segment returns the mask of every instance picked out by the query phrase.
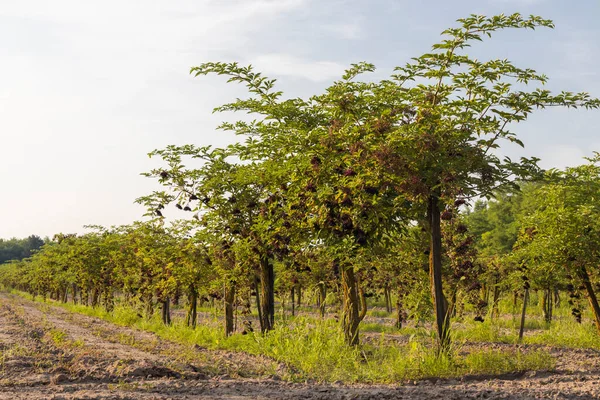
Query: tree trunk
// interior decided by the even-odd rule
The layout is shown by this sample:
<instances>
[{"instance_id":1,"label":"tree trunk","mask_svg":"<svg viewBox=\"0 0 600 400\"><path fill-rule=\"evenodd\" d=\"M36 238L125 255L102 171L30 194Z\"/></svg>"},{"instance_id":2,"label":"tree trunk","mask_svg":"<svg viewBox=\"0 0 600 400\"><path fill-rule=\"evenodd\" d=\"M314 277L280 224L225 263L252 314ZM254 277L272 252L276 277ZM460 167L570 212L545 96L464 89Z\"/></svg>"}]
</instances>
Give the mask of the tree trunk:
<instances>
[{"instance_id":1,"label":"tree trunk","mask_svg":"<svg viewBox=\"0 0 600 400\"><path fill-rule=\"evenodd\" d=\"M189 304L188 305L188 310L186 318L186 325L195 329L197 321L197 305L198 295L196 289L191 286L188 299Z\"/></svg>"},{"instance_id":2,"label":"tree trunk","mask_svg":"<svg viewBox=\"0 0 600 400\"><path fill-rule=\"evenodd\" d=\"M262 309L260 314L261 320L261 332L264 333L273 329L274 325L275 304L274 293L274 273L273 264L269 260L268 255L262 255L260 262L260 305Z\"/></svg>"},{"instance_id":3,"label":"tree trunk","mask_svg":"<svg viewBox=\"0 0 600 400\"><path fill-rule=\"evenodd\" d=\"M391 313L392 311L391 296L389 287L386 284L384 287L384 298L386 310L387 313Z\"/></svg>"},{"instance_id":4,"label":"tree trunk","mask_svg":"<svg viewBox=\"0 0 600 400\"><path fill-rule=\"evenodd\" d=\"M586 290L587 296L594 315L595 324L598 331L600 334L600 306L592 285L590 281L589 275L586 268L583 266L579 268L578 274L581 279Z\"/></svg>"},{"instance_id":5,"label":"tree trunk","mask_svg":"<svg viewBox=\"0 0 600 400\"><path fill-rule=\"evenodd\" d=\"M298 284L296 292L297 296L297 305L300 306L302 301L302 287L299 285Z\"/></svg>"},{"instance_id":6,"label":"tree trunk","mask_svg":"<svg viewBox=\"0 0 600 400\"><path fill-rule=\"evenodd\" d=\"M399 329L401 329L404 321L404 317L403 313L402 304L399 296L396 303L396 316L395 327Z\"/></svg>"},{"instance_id":7,"label":"tree trunk","mask_svg":"<svg viewBox=\"0 0 600 400\"><path fill-rule=\"evenodd\" d=\"M348 345L359 345L359 311L360 303L359 295L357 291L357 283L353 267L344 267L341 272L343 296L342 325L345 340Z\"/></svg>"},{"instance_id":8,"label":"tree trunk","mask_svg":"<svg viewBox=\"0 0 600 400\"><path fill-rule=\"evenodd\" d=\"M493 298L492 311L491 315L492 319L500 317L499 316L499 301L500 293L498 278L496 278L495 284L493 290Z\"/></svg>"},{"instance_id":9,"label":"tree trunk","mask_svg":"<svg viewBox=\"0 0 600 400\"><path fill-rule=\"evenodd\" d=\"M173 300L172 302L174 306L179 306L181 294L179 287L176 287L175 292L173 296Z\"/></svg>"},{"instance_id":10,"label":"tree trunk","mask_svg":"<svg viewBox=\"0 0 600 400\"><path fill-rule=\"evenodd\" d=\"M523 337L525 321L526 311L529 293L529 289L525 289L523 301L523 305L522 309L520 325L519 334L519 341L522 341Z\"/></svg>"},{"instance_id":11,"label":"tree trunk","mask_svg":"<svg viewBox=\"0 0 600 400\"><path fill-rule=\"evenodd\" d=\"M549 322L547 320L547 305L548 301L547 292L544 288L542 295L541 301L542 315L542 316L545 322Z\"/></svg>"},{"instance_id":12,"label":"tree trunk","mask_svg":"<svg viewBox=\"0 0 600 400\"><path fill-rule=\"evenodd\" d=\"M549 324L552 320L552 313L553 303L552 292L550 288L548 288L544 290L544 291L542 299L542 308L544 321Z\"/></svg>"},{"instance_id":13,"label":"tree trunk","mask_svg":"<svg viewBox=\"0 0 600 400\"><path fill-rule=\"evenodd\" d=\"M292 286L290 296L291 294L291 315L294 316L295 316L295 299L294 290L294 286Z\"/></svg>"},{"instance_id":14,"label":"tree trunk","mask_svg":"<svg viewBox=\"0 0 600 400\"><path fill-rule=\"evenodd\" d=\"M434 305L439 350L443 352L449 350L450 340L449 334L450 322L447 313L447 303L444 297L442 285L442 248L441 225L439 199L437 195L430 195L427 214L430 231L430 256L429 260L430 270L431 292Z\"/></svg>"},{"instance_id":15,"label":"tree trunk","mask_svg":"<svg viewBox=\"0 0 600 400\"><path fill-rule=\"evenodd\" d=\"M169 325L171 324L170 311L170 299L168 296L166 299L162 301L162 320L165 325Z\"/></svg>"},{"instance_id":16,"label":"tree trunk","mask_svg":"<svg viewBox=\"0 0 600 400\"><path fill-rule=\"evenodd\" d=\"M482 284L483 288L484 298L484 302L487 304L489 304L489 298L490 292L489 285L485 283Z\"/></svg>"},{"instance_id":17,"label":"tree trunk","mask_svg":"<svg viewBox=\"0 0 600 400\"><path fill-rule=\"evenodd\" d=\"M72 286L72 302L73 304L77 304L77 285L73 283Z\"/></svg>"},{"instance_id":18,"label":"tree trunk","mask_svg":"<svg viewBox=\"0 0 600 400\"><path fill-rule=\"evenodd\" d=\"M320 281L319 286L319 310L321 318L325 318L325 306L326 302L327 288L325 283Z\"/></svg>"},{"instance_id":19,"label":"tree trunk","mask_svg":"<svg viewBox=\"0 0 600 400\"><path fill-rule=\"evenodd\" d=\"M554 305L556 308L560 307L561 303L560 293L558 288L555 288L554 291Z\"/></svg>"},{"instance_id":20,"label":"tree trunk","mask_svg":"<svg viewBox=\"0 0 600 400\"><path fill-rule=\"evenodd\" d=\"M261 328L261 332L262 330L262 323L263 319L262 314L261 299L260 301L259 281L258 277L255 277L254 283L255 295L256 305L258 314L259 324Z\"/></svg>"},{"instance_id":21,"label":"tree trunk","mask_svg":"<svg viewBox=\"0 0 600 400\"><path fill-rule=\"evenodd\" d=\"M357 292L359 296L359 303L360 307L359 312L359 323L364 319L367 313L367 306L366 297L358 279L356 279L357 281Z\"/></svg>"},{"instance_id":22,"label":"tree trunk","mask_svg":"<svg viewBox=\"0 0 600 400\"><path fill-rule=\"evenodd\" d=\"M96 288L93 289L92 300L92 307L96 308L99 302L99 290Z\"/></svg>"},{"instance_id":23,"label":"tree trunk","mask_svg":"<svg viewBox=\"0 0 600 400\"><path fill-rule=\"evenodd\" d=\"M225 319L225 330L226 336L230 336L234 331L234 310L233 306L235 297L235 285L231 283L227 283L225 287L224 292L224 297Z\"/></svg>"}]
</instances>

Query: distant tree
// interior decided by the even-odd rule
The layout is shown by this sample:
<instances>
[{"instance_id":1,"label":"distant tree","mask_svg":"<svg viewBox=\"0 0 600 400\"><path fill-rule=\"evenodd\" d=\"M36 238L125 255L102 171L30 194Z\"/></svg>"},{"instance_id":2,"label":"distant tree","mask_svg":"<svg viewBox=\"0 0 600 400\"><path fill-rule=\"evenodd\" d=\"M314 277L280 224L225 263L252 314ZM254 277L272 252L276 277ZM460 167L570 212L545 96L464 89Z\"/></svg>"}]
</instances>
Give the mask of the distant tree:
<instances>
[{"instance_id":1,"label":"distant tree","mask_svg":"<svg viewBox=\"0 0 600 400\"><path fill-rule=\"evenodd\" d=\"M44 245L44 241L38 235L32 235L23 239L12 238L8 240L0 239L0 264L3 263L14 260L21 260L30 257L34 252L38 250Z\"/></svg>"},{"instance_id":2,"label":"distant tree","mask_svg":"<svg viewBox=\"0 0 600 400\"><path fill-rule=\"evenodd\" d=\"M563 276L588 297L598 332L600 332L600 306L594 283L600 279L598 264L600 257L600 231L597 222L600 217L600 206L597 200L600 196L600 156L597 152L595 157L589 159L589 164L568 168L563 171L552 170L547 175L548 182L537 190L531 200L537 204L534 210L523 217L518 244L518 257L524 260L531 278L537 281L541 288L546 289ZM581 317L581 310L574 309L574 315Z\"/></svg>"}]
</instances>

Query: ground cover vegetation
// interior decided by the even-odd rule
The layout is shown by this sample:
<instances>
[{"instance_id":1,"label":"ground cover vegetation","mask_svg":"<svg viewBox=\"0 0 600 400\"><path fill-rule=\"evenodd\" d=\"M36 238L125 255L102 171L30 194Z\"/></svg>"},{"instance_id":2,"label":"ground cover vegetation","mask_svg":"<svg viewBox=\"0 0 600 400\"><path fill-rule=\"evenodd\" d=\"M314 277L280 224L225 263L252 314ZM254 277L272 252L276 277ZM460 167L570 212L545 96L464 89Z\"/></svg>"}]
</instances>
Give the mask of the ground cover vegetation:
<instances>
[{"instance_id":1,"label":"ground cover vegetation","mask_svg":"<svg viewBox=\"0 0 600 400\"><path fill-rule=\"evenodd\" d=\"M483 41L502 29L553 28L552 21L513 14L490 17L474 16L459 20L459 26L442 32L445 39L380 82L362 78L376 67L367 63L355 64L325 91L308 99L285 98L271 79L236 63L205 63L190 70L196 76L216 74L246 86L250 96L214 109L229 116L242 111L244 118L219 126L240 136L239 143L223 148L172 145L149 153L163 164L143 175L155 179L165 188L137 200L148 208L149 220L119 227L92 226L86 235L59 234L30 257L0 267L0 285L43 300L51 299L72 310L147 330L176 341L265 355L291 366L298 376L337 381L389 382L404 379L502 373L521 370L551 368L554 361L543 351L530 348L481 348L479 342L599 348L600 324L598 260L600 175L600 156L563 171L540 171L534 158L516 161L496 155L504 144L524 145L514 131L532 112L546 107L599 108L600 102L585 93L553 93L543 88L548 78L530 69L517 67L507 60L480 61L465 54L471 44Z\"/></svg>"}]
</instances>

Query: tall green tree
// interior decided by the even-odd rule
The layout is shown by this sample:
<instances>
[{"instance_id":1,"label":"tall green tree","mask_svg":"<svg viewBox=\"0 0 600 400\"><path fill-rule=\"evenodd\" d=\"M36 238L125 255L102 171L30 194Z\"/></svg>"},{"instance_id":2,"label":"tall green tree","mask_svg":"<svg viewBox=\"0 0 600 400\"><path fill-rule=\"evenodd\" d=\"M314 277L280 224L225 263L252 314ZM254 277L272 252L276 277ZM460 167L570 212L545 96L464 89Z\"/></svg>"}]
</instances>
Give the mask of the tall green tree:
<instances>
[{"instance_id":1,"label":"tall green tree","mask_svg":"<svg viewBox=\"0 0 600 400\"><path fill-rule=\"evenodd\" d=\"M539 173L535 159L512 160L506 157L501 159L494 150L500 148L503 142L523 144L513 130L519 122L523 122L536 109L552 106L598 108L600 102L585 93L562 92L556 95L542 88L548 78L530 69L517 67L507 60L480 61L467 55L466 51L473 42L480 42L497 31L510 28L533 29L540 27L553 27L552 21L535 16L525 18L518 14L488 17L475 15L459 20L460 26L442 32L448 38L433 46L432 51L399 68L393 78L395 95L415 111L413 122L398 128L396 151L407 161L403 175L409 179L406 189L414 194L415 203L419 205L430 232L430 277L435 307L437 331L441 350L447 348L449 343L449 324L448 311L443 289L441 223L440 217L446 205L450 204L458 197L491 196L494 190L507 185L514 185L514 179L526 179Z\"/></svg>"},{"instance_id":2,"label":"tall green tree","mask_svg":"<svg viewBox=\"0 0 600 400\"><path fill-rule=\"evenodd\" d=\"M258 167L252 172L246 169L245 174L260 182L259 193L270 201L268 206L284 212L266 216L258 226L268 227L272 233L285 223L304 233L306 243L322 243L337 255L335 267L339 269L344 302L342 320L347 343L357 344L360 318L361 291L356 273L370 258L375 248L406 227L408 220L417 219L428 228L430 247L430 276L440 350L449 346L448 304L443 289L442 215L458 199L491 195L498 188L515 185L514 179L526 179L539 174L535 159L514 160L499 157L496 150L505 142L523 145L513 129L536 109L552 106L598 108L600 102L585 93L562 92L555 95L543 88L548 78L530 69L517 67L507 60L480 61L465 54L471 43L482 41L503 28L530 29L554 26L551 21L535 16L525 18L518 14L488 17L473 15L459 21L459 26L442 32L446 38L425 54L398 68L390 78L377 82L362 82L361 74L373 71L375 66L367 63L356 64L322 94L306 99L283 99L280 91L275 90L275 81L236 63L206 63L191 69L194 75L218 74L247 86L250 96L219 107L215 111L242 111L254 118L223 124L219 128L241 134L245 141L229 148L226 157L238 160L233 168L244 171L246 164ZM194 173L185 173L179 165L169 171L154 171L154 175L183 193ZM280 230L278 238L261 235L262 242L288 245L289 239ZM201 198L196 191L188 191L186 195Z\"/></svg>"}]
</instances>

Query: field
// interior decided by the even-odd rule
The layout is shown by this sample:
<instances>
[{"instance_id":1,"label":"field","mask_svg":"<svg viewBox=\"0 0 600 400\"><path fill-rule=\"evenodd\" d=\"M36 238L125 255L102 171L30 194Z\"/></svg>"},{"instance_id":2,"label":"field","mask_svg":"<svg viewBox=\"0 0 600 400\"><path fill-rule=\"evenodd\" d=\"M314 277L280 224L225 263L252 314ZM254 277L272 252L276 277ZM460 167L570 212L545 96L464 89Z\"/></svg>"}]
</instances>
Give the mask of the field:
<instances>
[{"instance_id":1,"label":"field","mask_svg":"<svg viewBox=\"0 0 600 400\"><path fill-rule=\"evenodd\" d=\"M182 2L177 0L158 4L96 5L15 7L0 12L17 40L6 55L11 81L0 95L14 121L7 126L5 196L0 196L0 209L5 210L0 236L0 399L600 399L600 155L595 127L600 98L594 97L598 27L589 9L563 9L542 1L441 2L424 7L396 2L268 0ZM555 22L536 14L545 9L568 29L561 35L537 32L533 42L521 33L554 29ZM548 113L524 131L518 127L541 112ZM514 3L527 12L497 13L509 4ZM454 22L441 20L453 15L464 15ZM149 185L130 179L141 174Z\"/></svg>"},{"instance_id":2,"label":"field","mask_svg":"<svg viewBox=\"0 0 600 400\"><path fill-rule=\"evenodd\" d=\"M465 337L456 357L473 354L469 367L478 374L469 374L465 365L442 368L436 371L445 378L427 376L427 360L427 351L421 352L421 377L417 379L401 379L395 384L368 383L378 376L352 375L352 368L345 364L328 375L319 374L318 360L302 369L299 360L283 361L275 355L260 355L266 348L248 346L250 342L261 342L252 335L235 335L226 343L219 343L216 337L193 338L180 329L175 315L174 327L161 329L150 321L107 320L75 312L74 307L36 301L14 294L2 293L0 297L0 344L2 351L0 375L0 399L90 398L97 399L211 398L372 399L398 398L417 399L439 398L450 399L475 398L549 398L580 399L600 397L600 361L597 344L589 343L587 349L567 348L559 335L531 319L524 345L509 344L511 337L497 332L512 331L508 317L495 328L462 326L456 328L457 334ZM405 349L414 345L418 330L413 327L396 330L387 325L384 311L370 313L365 321L363 353L379 347ZM502 356L486 361L478 355L520 354L526 370L503 373L481 373L493 363L495 369L502 368ZM381 370L380 378L383 382L390 373L385 365L363 366L364 371ZM102 312L79 306L78 311L103 316ZM526 344L551 340L554 336L555 345ZM202 316L209 327L212 316L206 311ZM332 381L334 374L346 375L344 380ZM332 356L324 355L323 364L331 363ZM272 352L282 345L269 342ZM279 328L271 336L282 335ZM378 357L366 354L366 360ZM578 332L580 340L586 334Z\"/></svg>"}]
</instances>

